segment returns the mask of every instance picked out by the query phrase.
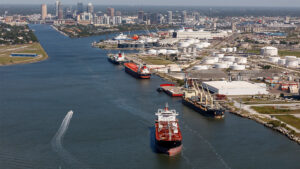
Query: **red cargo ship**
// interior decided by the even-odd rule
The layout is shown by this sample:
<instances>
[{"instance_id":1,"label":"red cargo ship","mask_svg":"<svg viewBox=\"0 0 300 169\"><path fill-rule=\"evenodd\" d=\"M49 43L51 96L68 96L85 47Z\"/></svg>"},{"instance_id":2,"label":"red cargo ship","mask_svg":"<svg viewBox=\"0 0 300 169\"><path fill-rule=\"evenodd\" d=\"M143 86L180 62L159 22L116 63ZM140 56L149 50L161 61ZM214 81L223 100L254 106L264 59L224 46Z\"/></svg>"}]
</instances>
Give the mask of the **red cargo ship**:
<instances>
[{"instance_id":1,"label":"red cargo ship","mask_svg":"<svg viewBox=\"0 0 300 169\"><path fill-rule=\"evenodd\" d=\"M159 152L168 154L169 156L173 156L180 153L182 148L182 137L181 132L179 128L179 124L177 118L175 117L179 115L178 114L175 110L170 110L168 109L168 105L166 103L166 107L163 109L158 109L158 112L156 113L157 119L155 122L155 143L156 147Z\"/></svg>"},{"instance_id":2,"label":"red cargo ship","mask_svg":"<svg viewBox=\"0 0 300 169\"><path fill-rule=\"evenodd\" d=\"M146 79L150 79L151 75L149 68L145 65L139 66L134 63L130 62L124 64L125 68L125 72L126 72L137 78Z\"/></svg>"}]
</instances>

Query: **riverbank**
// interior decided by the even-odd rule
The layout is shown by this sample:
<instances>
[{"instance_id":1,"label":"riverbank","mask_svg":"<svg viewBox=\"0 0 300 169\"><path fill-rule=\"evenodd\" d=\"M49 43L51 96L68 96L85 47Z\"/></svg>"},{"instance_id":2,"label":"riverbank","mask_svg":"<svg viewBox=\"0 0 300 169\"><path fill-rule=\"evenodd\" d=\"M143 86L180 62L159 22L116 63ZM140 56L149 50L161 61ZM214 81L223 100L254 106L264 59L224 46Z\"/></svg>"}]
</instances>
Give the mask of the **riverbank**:
<instances>
[{"instance_id":1,"label":"riverbank","mask_svg":"<svg viewBox=\"0 0 300 169\"><path fill-rule=\"evenodd\" d=\"M178 28L178 26L166 25L148 25L146 26L142 24L135 24L119 25L113 26L107 25L103 26L87 25L75 24L77 25L52 25L53 28L58 31L64 35L69 37L72 38L78 38L94 36L105 35L116 33L138 31L148 30L169 29L173 29Z\"/></svg>"},{"instance_id":2,"label":"riverbank","mask_svg":"<svg viewBox=\"0 0 300 169\"><path fill-rule=\"evenodd\" d=\"M247 118L255 121L265 126L266 127L271 128L271 129L281 133L286 136L291 140L297 142L300 146L300 133L297 133L293 127L287 124L282 122L275 118L262 114L257 113L256 111L248 107L252 105L247 105L241 104L235 101L231 105L229 104L225 105L226 108L230 110L231 113L237 115L241 117Z\"/></svg>"},{"instance_id":3,"label":"riverbank","mask_svg":"<svg viewBox=\"0 0 300 169\"><path fill-rule=\"evenodd\" d=\"M48 55L40 44L41 43L35 43L31 44L17 45L12 45L0 46L0 66L14 65L17 64L24 64L33 63L45 60L48 58ZM11 53L33 53L38 55L34 57L15 57L17 56L11 57L11 55L10 57Z\"/></svg>"}]
</instances>

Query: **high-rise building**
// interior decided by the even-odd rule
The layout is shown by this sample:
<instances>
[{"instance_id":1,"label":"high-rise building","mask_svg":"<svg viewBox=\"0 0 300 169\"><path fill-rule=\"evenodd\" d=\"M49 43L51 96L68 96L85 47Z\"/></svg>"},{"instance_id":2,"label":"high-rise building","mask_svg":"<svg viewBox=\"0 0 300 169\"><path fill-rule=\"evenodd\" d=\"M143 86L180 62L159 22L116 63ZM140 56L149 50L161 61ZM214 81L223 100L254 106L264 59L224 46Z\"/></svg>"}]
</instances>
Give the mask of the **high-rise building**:
<instances>
[{"instance_id":1,"label":"high-rise building","mask_svg":"<svg viewBox=\"0 0 300 169\"><path fill-rule=\"evenodd\" d=\"M158 24L158 22L159 14L157 13L152 13L150 16L150 23L153 24Z\"/></svg>"},{"instance_id":2,"label":"high-rise building","mask_svg":"<svg viewBox=\"0 0 300 169\"><path fill-rule=\"evenodd\" d=\"M169 24L173 22L172 16L172 14L173 16L172 11L168 11L167 16L167 21Z\"/></svg>"},{"instance_id":3,"label":"high-rise building","mask_svg":"<svg viewBox=\"0 0 300 169\"><path fill-rule=\"evenodd\" d=\"M59 12L58 8L60 1L58 0L56 0L55 7L56 17L58 17L58 10Z\"/></svg>"},{"instance_id":4,"label":"high-rise building","mask_svg":"<svg viewBox=\"0 0 300 169\"><path fill-rule=\"evenodd\" d=\"M41 7L41 16L42 20L45 20L47 16L47 5L46 4L42 4Z\"/></svg>"},{"instance_id":5,"label":"high-rise building","mask_svg":"<svg viewBox=\"0 0 300 169\"><path fill-rule=\"evenodd\" d=\"M231 23L232 31L232 32L236 32L236 23L234 22Z\"/></svg>"},{"instance_id":6,"label":"high-rise building","mask_svg":"<svg viewBox=\"0 0 300 169\"><path fill-rule=\"evenodd\" d=\"M59 2L58 7L58 19L63 19L63 7L61 3L62 2Z\"/></svg>"},{"instance_id":7,"label":"high-rise building","mask_svg":"<svg viewBox=\"0 0 300 169\"><path fill-rule=\"evenodd\" d=\"M80 14L84 12L84 10L83 3L79 2L77 4L77 14Z\"/></svg>"},{"instance_id":8,"label":"high-rise building","mask_svg":"<svg viewBox=\"0 0 300 169\"><path fill-rule=\"evenodd\" d=\"M139 22L143 21L144 19L144 11L138 11L138 18Z\"/></svg>"},{"instance_id":9,"label":"high-rise building","mask_svg":"<svg viewBox=\"0 0 300 169\"><path fill-rule=\"evenodd\" d=\"M114 15L114 8L107 8L107 15L111 17L115 16Z\"/></svg>"},{"instance_id":10,"label":"high-rise building","mask_svg":"<svg viewBox=\"0 0 300 169\"><path fill-rule=\"evenodd\" d=\"M200 20L200 16L199 12L193 12L192 14L195 21L199 21Z\"/></svg>"},{"instance_id":11,"label":"high-rise building","mask_svg":"<svg viewBox=\"0 0 300 169\"><path fill-rule=\"evenodd\" d=\"M88 3L87 10L88 13L93 13L94 12L94 8L92 4L93 3Z\"/></svg>"},{"instance_id":12,"label":"high-rise building","mask_svg":"<svg viewBox=\"0 0 300 169\"><path fill-rule=\"evenodd\" d=\"M122 16L122 15L121 11L116 11L115 15L118 16Z\"/></svg>"},{"instance_id":13,"label":"high-rise building","mask_svg":"<svg viewBox=\"0 0 300 169\"><path fill-rule=\"evenodd\" d=\"M187 19L187 13L184 9L184 11L182 11L182 17L181 15L182 23L186 23Z\"/></svg>"},{"instance_id":14,"label":"high-rise building","mask_svg":"<svg viewBox=\"0 0 300 169\"><path fill-rule=\"evenodd\" d=\"M67 7L69 8L66 8L65 13L65 17L66 19L70 19L73 18L73 15L71 7Z\"/></svg>"}]
</instances>

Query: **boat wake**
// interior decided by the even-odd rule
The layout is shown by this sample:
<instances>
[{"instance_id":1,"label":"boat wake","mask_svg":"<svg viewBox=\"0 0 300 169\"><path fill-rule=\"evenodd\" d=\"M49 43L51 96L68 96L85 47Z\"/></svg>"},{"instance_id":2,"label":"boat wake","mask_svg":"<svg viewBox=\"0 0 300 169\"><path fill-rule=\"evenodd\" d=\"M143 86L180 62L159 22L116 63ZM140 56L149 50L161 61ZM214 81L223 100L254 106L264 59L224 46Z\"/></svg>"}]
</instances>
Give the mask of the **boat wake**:
<instances>
[{"instance_id":1,"label":"boat wake","mask_svg":"<svg viewBox=\"0 0 300 169\"><path fill-rule=\"evenodd\" d=\"M205 143L206 143L209 148L215 155L220 162L223 166L223 167L227 169L231 169L231 168L226 162L223 157L219 154L213 145L198 132L199 131L194 130L188 126L185 122L181 121L183 125L184 128L188 130L203 141Z\"/></svg>"},{"instance_id":2,"label":"boat wake","mask_svg":"<svg viewBox=\"0 0 300 169\"><path fill-rule=\"evenodd\" d=\"M153 115L145 112L142 110L140 110L133 105L131 105L128 103L123 99L118 99L114 100L115 104L118 107L124 110L130 114L140 118L142 120L141 122L147 125L152 125L152 123L154 119L153 120Z\"/></svg>"},{"instance_id":3,"label":"boat wake","mask_svg":"<svg viewBox=\"0 0 300 169\"><path fill-rule=\"evenodd\" d=\"M79 169L86 168L81 162L80 162L71 154L65 149L64 148L62 144L63 142L63 138L69 126L70 122L71 119L73 115L73 111L69 111L63 120L60 127L57 132L53 138L51 142L52 149L69 165L73 167L71 168L81 168Z\"/></svg>"}]
</instances>

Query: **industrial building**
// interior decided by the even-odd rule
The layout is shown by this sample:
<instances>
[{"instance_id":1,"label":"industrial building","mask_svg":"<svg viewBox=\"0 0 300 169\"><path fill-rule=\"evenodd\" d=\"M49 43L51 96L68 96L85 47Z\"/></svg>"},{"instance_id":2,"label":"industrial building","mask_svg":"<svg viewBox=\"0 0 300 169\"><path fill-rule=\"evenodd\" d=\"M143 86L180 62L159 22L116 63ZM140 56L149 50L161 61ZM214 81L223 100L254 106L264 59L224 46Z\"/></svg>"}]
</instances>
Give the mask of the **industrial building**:
<instances>
[{"instance_id":1,"label":"industrial building","mask_svg":"<svg viewBox=\"0 0 300 169\"><path fill-rule=\"evenodd\" d=\"M201 31L194 31L190 29L188 30L180 30L176 32L173 32L173 38L186 39L190 38L203 39L209 39L220 38L224 38L230 35L229 34L227 31L214 32L206 31L199 30Z\"/></svg>"},{"instance_id":2,"label":"industrial building","mask_svg":"<svg viewBox=\"0 0 300 169\"><path fill-rule=\"evenodd\" d=\"M208 82L204 82L202 83L203 87L208 89L210 91L217 94L228 95L232 96L245 95L253 95L264 94L268 94L266 84L262 83L252 83L244 81L210 81Z\"/></svg>"},{"instance_id":3,"label":"industrial building","mask_svg":"<svg viewBox=\"0 0 300 169\"><path fill-rule=\"evenodd\" d=\"M11 53L11 55L9 56L14 57L34 57L39 56L35 53Z\"/></svg>"}]
</instances>

